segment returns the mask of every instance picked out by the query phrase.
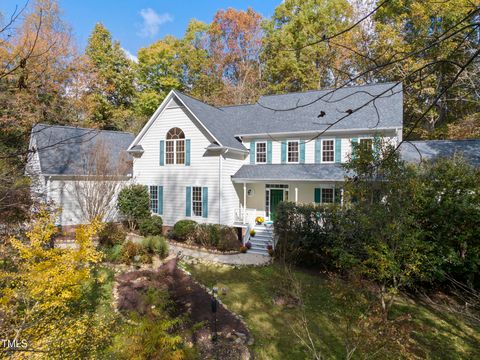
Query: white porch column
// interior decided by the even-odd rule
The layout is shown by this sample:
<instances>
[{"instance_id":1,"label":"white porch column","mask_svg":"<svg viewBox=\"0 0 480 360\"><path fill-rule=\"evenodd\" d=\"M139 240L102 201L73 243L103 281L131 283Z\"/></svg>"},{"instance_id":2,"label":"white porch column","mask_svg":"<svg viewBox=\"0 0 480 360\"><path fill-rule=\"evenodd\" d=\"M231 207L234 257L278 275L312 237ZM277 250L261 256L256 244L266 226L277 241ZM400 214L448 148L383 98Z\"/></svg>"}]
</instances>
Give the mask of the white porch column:
<instances>
[{"instance_id":1,"label":"white porch column","mask_svg":"<svg viewBox=\"0 0 480 360\"><path fill-rule=\"evenodd\" d=\"M246 202L247 196L246 191L246 184L244 181L243 186L243 203L244 207L243 212L243 222L245 225L246 221Z\"/></svg>"},{"instance_id":2,"label":"white porch column","mask_svg":"<svg viewBox=\"0 0 480 360\"><path fill-rule=\"evenodd\" d=\"M299 203L298 202L298 187L295 187L295 204Z\"/></svg>"}]
</instances>

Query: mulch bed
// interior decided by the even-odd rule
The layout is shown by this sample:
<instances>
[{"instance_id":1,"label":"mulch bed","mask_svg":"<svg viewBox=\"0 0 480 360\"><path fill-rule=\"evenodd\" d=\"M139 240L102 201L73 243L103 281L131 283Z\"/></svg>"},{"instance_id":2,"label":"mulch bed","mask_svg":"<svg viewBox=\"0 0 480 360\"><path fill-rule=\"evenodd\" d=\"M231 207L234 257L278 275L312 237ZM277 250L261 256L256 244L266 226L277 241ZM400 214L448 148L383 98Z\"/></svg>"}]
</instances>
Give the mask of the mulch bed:
<instances>
[{"instance_id":1,"label":"mulch bed","mask_svg":"<svg viewBox=\"0 0 480 360\"><path fill-rule=\"evenodd\" d=\"M245 343L250 334L244 325L236 316L219 304L217 308L217 328L218 340L214 343L210 337L214 329L214 319L211 309L212 297L199 284L195 283L191 277L177 267L177 259L174 258L161 265L156 271L142 270L122 274L117 277L118 287L118 298L117 307L122 312L135 311L141 314L145 314L147 310L143 295L149 288L168 289L170 296L177 306L179 313L189 313L189 326L200 323L206 324L195 332L190 340L196 345L202 355L202 359L248 359L248 350ZM239 332L243 341L238 340L239 336L234 335Z\"/></svg>"}]
</instances>

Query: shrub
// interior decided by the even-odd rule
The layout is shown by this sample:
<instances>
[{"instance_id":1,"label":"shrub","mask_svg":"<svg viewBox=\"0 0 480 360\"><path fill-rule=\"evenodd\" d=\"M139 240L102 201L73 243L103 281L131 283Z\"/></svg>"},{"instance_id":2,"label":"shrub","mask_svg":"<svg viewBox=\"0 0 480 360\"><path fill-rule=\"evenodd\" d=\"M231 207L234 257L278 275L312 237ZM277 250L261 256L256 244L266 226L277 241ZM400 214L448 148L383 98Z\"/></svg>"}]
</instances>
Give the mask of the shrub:
<instances>
[{"instance_id":1,"label":"shrub","mask_svg":"<svg viewBox=\"0 0 480 360\"><path fill-rule=\"evenodd\" d=\"M163 233L163 222L161 217L156 215L152 215L149 217L144 219L139 222L139 228L140 234L143 236L154 235L162 235Z\"/></svg>"},{"instance_id":2,"label":"shrub","mask_svg":"<svg viewBox=\"0 0 480 360\"><path fill-rule=\"evenodd\" d=\"M160 236L150 236L143 239L142 244L143 248L146 253L159 255L158 256L161 258L165 258L168 254L168 245L166 242L164 237Z\"/></svg>"},{"instance_id":3,"label":"shrub","mask_svg":"<svg viewBox=\"0 0 480 360\"><path fill-rule=\"evenodd\" d=\"M121 225L110 222L109 223L105 223L101 230L99 231L98 236L98 241L101 246L111 247L118 244L122 244L125 240L127 235L125 231Z\"/></svg>"},{"instance_id":4,"label":"shrub","mask_svg":"<svg viewBox=\"0 0 480 360\"><path fill-rule=\"evenodd\" d=\"M218 245L219 238L219 234L221 226L217 224L198 224L196 228L195 236L194 238L194 242L202 246L216 248Z\"/></svg>"},{"instance_id":5,"label":"shrub","mask_svg":"<svg viewBox=\"0 0 480 360\"><path fill-rule=\"evenodd\" d=\"M111 247L105 248L104 249L105 256L105 260L112 263L115 263L119 261L122 254L122 250L123 246L122 244L116 244Z\"/></svg>"},{"instance_id":6,"label":"shrub","mask_svg":"<svg viewBox=\"0 0 480 360\"><path fill-rule=\"evenodd\" d=\"M121 255L121 260L122 262L127 264L128 266L133 261L135 256L140 255L143 253L141 245L128 241L123 245Z\"/></svg>"},{"instance_id":7,"label":"shrub","mask_svg":"<svg viewBox=\"0 0 480 360\"><path fill-rule=\"evenodd\" d=\"M220 226L219 233L219 240L218 244L217 249L221 251L232 251L238 249L240 244L236 230L234 228L226 226Z\"/></svg>"},{"instance_id":8,"label":"shrub","mask_svg":"<svg viewBox=\"0 0 480 360\"><path fill-rule=\"evenodd\" d=\"M210 244L212 247L216 247L218 246L220 233L221 225L215 224L211 224L208 226L209 230L210 240Z\"/></svg>"},{"instance_id":9,"label":"shrub","mask_svg":"<svg viewBox=\"0 0 480 360\"><path fill-rule=\"evenodd\" d=\"M120 212L126 219L131 230L135 229L139 221L150 216L149 202L149 194L146 186L137 184L133 184L126 187L121 190L118 196L117 202L117 206Z\"/></svg>"},{"instance_id":10,"label":"shrub","mask_svg":"<svg viewBox=\"0 0 480 360\"><path fill-rule=\"evenodd\" d=\"M194 242L196 230L198 223L192 220L181 220L176 222L173 228L172 233L174 239L178 241L187 242Z\"/></svg>"}]
</instances>

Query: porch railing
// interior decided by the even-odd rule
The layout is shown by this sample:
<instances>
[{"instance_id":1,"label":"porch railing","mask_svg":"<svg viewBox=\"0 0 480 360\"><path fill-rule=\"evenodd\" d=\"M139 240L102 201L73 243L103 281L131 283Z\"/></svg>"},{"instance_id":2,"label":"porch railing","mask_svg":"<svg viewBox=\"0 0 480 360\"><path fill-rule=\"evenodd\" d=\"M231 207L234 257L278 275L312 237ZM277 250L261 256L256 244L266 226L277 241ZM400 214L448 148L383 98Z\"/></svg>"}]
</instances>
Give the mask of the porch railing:
<instances>
[{"instance_id":1,"label":"porch railing","mask_svg":"<svg viewBox=\"0 0 480 360\"><path fill-rule=\"evenodd\" d=\"M235 218L235 222L238 222L244 224L248 224L252 225L255 223L255 219L257 216L257 211L256 209L248 208L244 208L242 207L237 209L236 208L234 216Z\"/></svg>"}]
</instances>

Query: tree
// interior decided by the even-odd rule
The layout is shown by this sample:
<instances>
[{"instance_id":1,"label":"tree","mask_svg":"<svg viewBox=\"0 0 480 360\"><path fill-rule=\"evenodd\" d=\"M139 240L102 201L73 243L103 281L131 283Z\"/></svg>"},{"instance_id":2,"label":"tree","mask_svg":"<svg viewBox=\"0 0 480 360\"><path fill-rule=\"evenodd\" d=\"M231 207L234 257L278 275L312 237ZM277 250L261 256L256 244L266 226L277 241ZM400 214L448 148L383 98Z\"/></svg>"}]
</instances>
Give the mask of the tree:
<instances>
[{"instance_id":1,"label":"tree","mask_svg":"<svg viewBox=\"0 0 480 360\"><path fill-rule=\"evenodd\" d=\"M96 219L103 221L111 220L114 216L116 209L116 198L125 181L123 177L127 176L131 170L131 162L125 152L118 155L118 159L112 162L112 157L109 151L109 143L104 141L97 141L84 157L81 172L83 174L73 181L73 194L76 204L81 211L84 223L90 223Z\"/></svg>"},{"instance_id":2,"label":"tree","mask_svg":"<svg viewBox=\"0 0 480 360\"><path fill-rule=\"evenodd\" d=\"M441 2L418 0L387 1L374 15L376 39L372 44L374 56L379 64L386 63L406 57L403 61L393 64L380 73L378 78L392 81L403 79L407 95L406 102L407 118L421 114L436 97L440 95L433 108L428 112L427 121L416 131L418 135L432 136L434 132L442 136L447 124L474 113L478 113L479 99L476 89L478 88L478 77L471 75L479 72L479 61L473 61L470 71L465 71L453 84L449 85L455 78L459 64L465 63L479 46L478 13L478 3L467 0ZM416 54L405 57L409 54Z\"/></svg>"},{"instance_id":3,"label":"tree","mask_svg":"<svg viewBox=\"0 0 480 360\"><path fill-rule=\"evenodd\" d=\"M150 203L148 190L146 186L137 184L133 184L126 187L121 190L118 196L117 205L120 212L125 216L131 230L135 229L139 221L150 216Z\"/></svg>"},{"instance_id":4,"label":"tree","mask_svg":"<svg viewBox=\"0 0 480 360\"><path fill-rule=\"evenodd\" d=\"M97 23L94 28L89 38L86 50L87 71L90 72L90 80L86 85L86 101L89 108L88 116L93 124L102 128L125 129L127 125L125 123L125 116L122 111L130 108L132 104L135 92L134 81L134 75L132 63L127 57L122 49L118 41L113 41L110 33L101 23Z\"/></svg>"},{"instance_id":5,"label":"tree","mask_svg":"<svg viewBox=\"0 0 480 360\"><path fill-rule=\"evenodd\" d=\"M94 354L109 343L111 320L108 316L101 317L91 312L90 305L85 298L85 286L93 277L95 265L101 260L101 254L95 250L92 240L100 227L97 220L90 225L81 226L77 231L76 240L76 248L68 249L51 248L50 243L57 230L54 224L55 214L42 208L32 223L25 239L11 239L12 263L8 268L2 266L0 280L0 309L2 320L0 330L3 339L25 340L27 344L27 352L16 351L11 354L13 358L29 357L37 352L53 359L59 359L75 355L79 358Z\"/></svg>"},{"instance_id":6,"label":"tree","mask_svg":"<svg viewBox=\"0 0 480 360\"><path fill-rule=\"evenodd\" d=\"M295 0L288 0L283 2L276 8L272 19L267 22L262 56L265 66L264 78L268 85L268 91L273 93L299 91L319 89L337 84L337 76L341 75L345 79L344 71L348 75L354 72L356 65L343 59L345 51L340 47L332 47L326 42L309 45L312 40L318 38L341 31L350 24L353 14L352 6L345 0L338 1L328 0L309 0L305 1ZM354 45L349 37L351 46L356 47ZM348 35L353 35L357 28Z\"/></svg>"}]
</instances>

